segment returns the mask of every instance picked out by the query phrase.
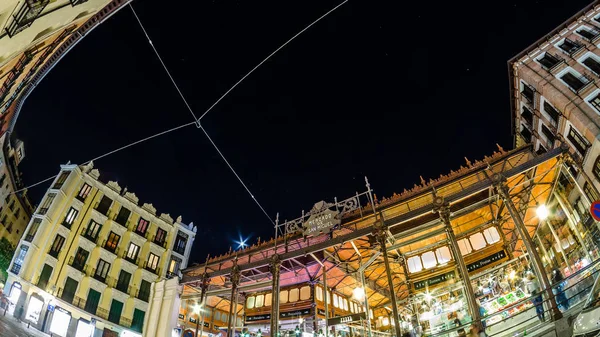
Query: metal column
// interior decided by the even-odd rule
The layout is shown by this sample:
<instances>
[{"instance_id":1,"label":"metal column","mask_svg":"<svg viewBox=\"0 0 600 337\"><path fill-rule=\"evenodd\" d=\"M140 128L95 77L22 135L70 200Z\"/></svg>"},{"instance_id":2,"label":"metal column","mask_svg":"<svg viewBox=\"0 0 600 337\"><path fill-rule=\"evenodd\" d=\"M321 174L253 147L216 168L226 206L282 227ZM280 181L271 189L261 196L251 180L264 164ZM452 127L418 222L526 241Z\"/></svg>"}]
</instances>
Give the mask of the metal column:
<instances>
[{"instance_id":1,"label":"metal column","mask_svg":"<svg viewBox=\"0 0 600 337\"><path fill-rule=\"evenodd\" d=\"M370 337L372 336L372 332L371 321L369 313L368 295L367 295L365 283L364 270L361 270L360 273L361 281L363 289L365 293L364 304L365 304L366 314L366 318L368 330L368 336Z\"/></svg>"},{"instance_id":2,"label":"metal column","mask_svg":"<svg viewBox=\"0 0 600 337\"><path fill-rule=\"evenodd\" d=\"M386 271L390 293L390 298L394 316L394 324L396 335L396 337L402 337L401 331L399 325L399 317L396 297L391 270L390 268L388 255L386 245L386 232L383 227L382 223L377 222L375 231L373 233L376 239L380 246L381 251L384 259L384 266ZM370 314L371 313L367 312L368 317L370 318ZM380 219L382 221L384 220Z\"/></svg>"},{"instance_id":3,"label":"metal column","mask_svg":"<svg viewBox=\"0 0 600 337\"><path fill-rule=\"evenodd\" d=\"M281 261L279 255L275 254L272 258L270 266L270 270L272 275L272 303L271 312L270 329L270 333L271 337L277 337L278 333L279 325L279 306L280 284L280 269Z\"/></svg>"},{"instance_id":4,"label":"metal column","mask_svg":"<svg viewBox=\"0 0 600 337\"><path fill-rule=\"evenodd\" d=\"M510 196L505 177L499 174L495 174L492 178L494 181L496 189L503 200L510 215L529 254L534 270L541 281L542 285L546 292L551 306L553 317L556 320L562 318L562 314L559 310L546 273L544 271L542 262L529 234L526 228L526 226Z\"/></svg>"},{"instance_id":5,"label":"metal column","mask_svg":"<svg viewBox=\"0 0 600 337\"><path fill-rule=\"evenodd\" d=\"M234 337L232 326L233 317L237 314L237 308L233 308L236 301L237 292L237 288L239 284L240 276L240 271L237 265L237 258L234 262L234 265L232 269L231 276L232 289L231 294L229 314L228 318L227 327L227 337Z\"/></svg>"},{"instance_id":6,"label":"metal column","mask_svg":"<svg viewBox=\"0 0 600 337\"><path fill-rule=\"evenodd\" d=\"M325 263L322 267L323 269L323 278L324 296L325 318L325 332L324 332L326 337L331 337L329 336L328 323L329 316L328 297L329 292L328 294L327 278L326 273L327 271Z\"/></svg>"},{"instance_id":7,"label":"metal column","mask_svg":"<svg viewBox=\"0 0 600 337\"><path fill-rule=\"evenodd\" d=\"M451 250L458 268L459 273L463 281L467 303L472 315L472 321L476 323L481 331L482 328L481 319L479 312L479 306L477 305L475 296L469 276L467 268L457 243L456 237L451 226L449 206L442 196L434 196L433 206L434 204L434 211L438 213L445 226L445 229L448 237Z\"/></svg>"},{"instance_id":8,"label":"metal column","mask_svg":"<svg viewBox=\"0 0 600 337\"><path fill-rule=\"evenodd\" d=\"M206 293L210 280L208 277L207 273L205 272L202 277L201 292L200 300L201 305L199 314L202 314L202 317L201 323L200 334L198 334L198 318L197 321L195 335L194 334L195 337L202 336L204 325L204 315L202 311L205 307L207 294Z\"/></svg>"}]
</instances>

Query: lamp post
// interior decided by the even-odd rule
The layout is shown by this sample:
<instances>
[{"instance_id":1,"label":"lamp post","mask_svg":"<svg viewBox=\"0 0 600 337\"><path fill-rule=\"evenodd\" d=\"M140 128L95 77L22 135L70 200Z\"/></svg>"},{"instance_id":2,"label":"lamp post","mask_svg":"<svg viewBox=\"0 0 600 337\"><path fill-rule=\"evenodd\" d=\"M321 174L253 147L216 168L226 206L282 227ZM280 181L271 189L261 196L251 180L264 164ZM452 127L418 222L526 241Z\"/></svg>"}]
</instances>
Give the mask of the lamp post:
<instances>
[{"instance_id":1,"label":"lamp post","mask_svg":"<svg viewBox=\"0 0 600 337\"><path fill-rule=\"evenodd\" d=\"M201 303L197 303L194 307L194 312L197 314L196 321L195 337L198 337L199 325L200 320L199 317L202 309L201 308Z\"/></svg>"}]
</instances>

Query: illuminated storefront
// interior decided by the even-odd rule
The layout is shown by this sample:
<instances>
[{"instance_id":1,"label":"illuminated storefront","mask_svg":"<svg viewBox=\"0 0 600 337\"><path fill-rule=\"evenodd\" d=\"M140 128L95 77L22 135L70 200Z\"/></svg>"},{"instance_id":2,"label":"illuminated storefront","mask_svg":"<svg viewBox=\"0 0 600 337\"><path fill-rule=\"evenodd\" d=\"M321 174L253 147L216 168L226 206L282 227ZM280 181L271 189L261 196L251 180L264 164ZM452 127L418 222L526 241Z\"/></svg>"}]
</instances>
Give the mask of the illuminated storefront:
<instances>
[{"instance_id":1,"label":"illuminated storefront","mask_svg":"<svg viewBox=\"0 0 600 337\"><path fill-rule=\"evenodd\" d=\"M183 299L225 311L243 313L245 318L242 324L221 320L219 324L226 336L272 336L313 334L317 336L354 337L383 334L399 336L409 332L430 335L463 335L474 329L484 329L491 335L509 335L539 328L543 323L560 319L569 307L580 305L589 292L600 263L598 247L599 237L598 223L589 216L589 208L597 192L581 181L575 181L571 158L559 148L538 156L525 147L509 152L501 150L484 161L468 162L468 167L421 185L387 199L375 200L367 184L368 191L342 201L318 203L300 218L278 224L278 238L237 252L207 260L206 267L195 267L185 272ZM207 315L202 320L214 326L214 316Z\"/></svg>"}]
</instances>

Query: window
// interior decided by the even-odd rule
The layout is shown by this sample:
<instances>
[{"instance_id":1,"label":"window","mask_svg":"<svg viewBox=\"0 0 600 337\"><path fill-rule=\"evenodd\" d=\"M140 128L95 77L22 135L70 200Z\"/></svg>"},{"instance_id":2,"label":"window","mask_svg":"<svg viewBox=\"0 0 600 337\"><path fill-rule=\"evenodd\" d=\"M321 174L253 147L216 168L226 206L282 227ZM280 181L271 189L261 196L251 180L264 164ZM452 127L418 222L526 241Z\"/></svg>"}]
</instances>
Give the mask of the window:
<instances>
[{"instance_id":1,"label":"window","mask_svg":"<svg viewBox=\"0 0 600 337\"><path fill-rule=\"evenodd\" d=\"M543 106L545 113L547 113L551 118L553 122L558 123L560 115L560 113L551 105L546 101L544 101Z\"/></svg>"},{"instance_id":2,"label":"window","mask_svg":"<svg viewBox=\"0 0 600 337\"><path fill-rule=\"evenodd\" d=\"M288 291L286 290L280 292L280 299L281 303L288 303Z\"/></svg>"},{"instance_id":3,"label":"window","mask_svg":"<svg viewBox=\"0 0 600 337\"><path fill-rule=\"evenodd\" d=\"M500 236L498 231L496 227L491 227L484 230L483 233L488 244L492 244L500 241Z\"/></svg>"},{"instance_id":4,"label":"window","mask_svg":"<svg viewBox=\"0 0 600 337\"><path fill-rule=\"evenodd\" d=\"M182 235L178 235L176 239L175 244L174 250L178 253L181 254L185 254L185 247L187 239L183 236Z\"/></svg>"},{"instance_id":5,"label":"window","mask_svg":"<svg viewBox=\"0 0 600 337\"><path fill-rule=\"evenodd\" d=\"M594 163L593 170L593 174L596 178L596 179L600 181L600 154L596 159ZM592 202L594 201L593 199Z\"/></svg>"},{"instance_id":6,"label":"window","mask_svg":"<svg viewBox=\"0 0 600 337\"><path fill-rule=\"evenodd\" d=\"M128 272L124 270L121 270L119 276L118 281L116 287L119 290L124 293L128 293L127 292L131 278L132 275Z\"/></svg>"},{"instance_id":7,"label":"window","mask_svg":"<svg viewBox=\"0 0 600 337\"><path fill-rule=\"evenodd\" d=\"M435 254L438 262L440 264L444 264L452 260L452 256L451 256L449 248L446 246L439 248L435 250Z\"/></svg>"},{"instance_id":8,"label":"window","mask_svg":"<svg viewBox=\"0 0 600 337\"><path fill-rule=\"evenodd\" d=\"M299 289L297 288L293 289L292 288L289 292L289 302L297 302L299 299Z\"/></svg>"},{"instance_id":9,"label":"window","mask_svg":"<svg viewBox=\"0 0 600 337\"><path fill-rule=\"evenodd\" d=\"M95 242L100 231L102 227L103 226L93 220L91 220L85 232L84 236L91 240Z\"/></svg>"},{"instance_id":10,"label":"window","mask_svg":"<svg viewBox=\"0 0 600 337\"><path fill-rule=\"evenodd\" d=\"M11 200L9 205L8 208L12 211L14 212L15 202L15 200Z\"/></svg>"},{"instance_id":11,"label":"window","mask_svg":"<svg viewBox=\"0 0 600 337\"><path fill-rule=\"evenodd\" d=\"M77 216L79 211L72 207L71 207L68 212L63 223L64 226L70 229L74 221Z\"/></svg>"},{"instance_id":12,"label":"window","mask_svg":"<svg viewBox=\"0 0 600 337\"><path fill-rule=\"evenodd\" d=\"M115 252L116 249L119 241L120 240L120 236L117 234L111 231L107 240L104 246L106 249L112 252Z\"/></svg>"},{"instance_id":13,"label":"window","mask_svg":"<svg viewBox=\"0 0 600 337\"><path fill-rule=\"evenodd\" d=\"M144 280L142 280L140 285L140 289L138 294L138 298L147 302L150 294L150 284L148 281Z\"/></svg>"},{"instance_id":14,"label":"window","mask_svg":"<svg viewBox=\"0 0 600 337\"><path fill-rule=\"evenodd\" d=\"M306 300L310 299L310 288L309 286L305 286L301 288L300 289L300 300Z\"/></svg>"},{"instance_id":15,"label":"window","mask_svg":"<svg viewBox=\"0 0 600 337\"><path fill-rule=\"evenodd\" d=\"M12 222L9 221L8 226L7 224L6 229L8 233L12 233L13 226Z\"/></svg>"},{"instance_id":16,"label":"window","mask_svg":"<svg viewBox=\"0 0 600 337\"><path fill-rule=\"evenodd\" d=\"M38 213L42 215L45 215L47 212L53 201L56 196L56 193L50 193L46 198L40 207Z\"/></svg>"},{"instance_id":17,"label":"window","mask_svg":"<svg viewBox=\"0 0 600 337\"><path fill-rule=\"evenodd\" d=\"M523 82L522 83L522 89L521 93L529 102L533 102L534 98L534 90L527 84Z\"/></svg>"},{"instance_id":18,"label":"window","mask_svg":"<svg viewBox=\"0 0 600 337\"><path fill-rule=\"evenodd\" d=\"M152 271L156 271L158 267L159 261L159 257L156 255L150 252L147 265L147 269L151 270Z\"/></svg>"},{"instance_id":19,"label":"window","mask_svg":"<svg viewBox=\"0 0 600 337\"><path fill-rule=\"evenodd\" d=\"M554 134L546 125L542 124L541 127L542 134L545 136L550 144L551 145L553 145L555 140L555 136Z\"/></svg>"},{"instance_id":20,"label":"window","mask_svg":"<svg viewBox=\"0 0 600 337\"><path fill-rule=\"evenodd\" d=\"M538 150L535 152L539 155L547 152L546 148L545 148L540 144L539 143Z\"/></svg>"},{"instance_id":21,"label":"window","mask_svg":"<svg viewBox=\"0 0 600 337\"><path fill-rule=\"evenodd\" d=\"M477 233L475 234L474 234L469 237L469 241L471 245L474 250L479 250L485 247L486 246L486 242L482 233Z\"/></svg>"},{"instance_id":22,"label":"window","mask_svg":"<svg viewBox=\"0 0 600 337\"><path fill-rule=\"evenodd\" d=\"M148 228L149 222L146 220L142 218L140 218L136 227L136 229L135 231L143 236L145 235Z\"/></svg>"},{"instance_id":23,"label":"window","mask_svg":"<svg viewBox=\"0 0 600 337\"><path fill-rule=\"evenodd\" d=\"M137 259L140 247L134 244L135 243L130 243L129 246L128 250L127 250L125 258L130 261L134 263L136 263L136 259Z\"/></svg>"},{"instance_id":24,"label":"window","mask_svg":"<svg viewBox=\"0 0 600 337\"><path fill-rule=\"evenodd\" d=\"M78 282L75 280L69 277L67 277L65 283L64 288L62 291L61 298L65 301L69 303L72 303L78 286Z\"/></svg>"},{"instance_id":25,"label":"window","mask_svg":"<svg viewBox=\"0 0 600 337\"><path fill-rule=\"evenodd\" d=\"M588 29L589 28L582 27L581 29L577 30L577 33L587 39L590 40L594 39L598 34Z\"/></svg>"},{"instance_id":26,"label":"window","mask_svg":"<svg viewBox=\"0 0 600 337\"><path fill-rule=\"evenodd\" d=\"M521 115L523 118L529 125L533 125L533 114L527 107L523 106L522 109L522 113Z\"/></svg>"},{"instance_id":27,"label":"window","mask_svg":"<svg viewBox=\"0 0 600 337\"><path fill-rule=\"evenodd\" d=\"M102 259L99 259L95 273L94 278L95 278L103 282L104 282L106 278L110 268L110 263L107 262Z\"/></svg>"},{"instance_id":28,"label":"window","mask_svg":"<svg viewBox=\"0 0 600 337\"><path fill-rule=\"evenodd\" d=\"M182 261L178 258L173 256L170 261L169 266L168 272L173 275L177 275L178 272Z\"/></svg>"},{"instance_id":29,"label":"window","mask_svg":"<svg viewBox=\"0 0 600 337\"><path fill-rule=\"evenodd\" d=\"M154 242L160 245L163 245L165 241L166 237L166 231L160 228L158 228L154 240Z\"/></svg>"},{"instance_id":30,"label":"window","mask_svg":"<svg viewBox=\"0 0 600 337\"><path fill-rule=\"evenodd\" d=\"M253 309L255 306L255 297L253 296L251 296L247 298L246 307L248 309Z\"/></svg>"},{"instance_id":31,"label":"window","mask_svg":"<svg viewBox=\"0 0 600 337\"><path fill-rule=\"evenodd\" d=\"M61 250L65 240L65 238L60 235L56 235L55 239L51 247L49 254L54 257L57 258Z\"/></svg>"},{"instance_id":32,"label":"window","mask_svg":"<svg viewBox=\"0 0 600 337\"><path fill-rule=\"evenodd\" d=\"M122 312L123 307L123 303L114 299L113 298L111 305L108 318L109 321L116 324L120 324L120 320Z\"/></svg>"},{"instance_id":33,"label":"window","mask_svg":"<svg viewBox=\"0 0 600 337\"><path fill-rule=\"evenodd\" d=\"M272 293L267 293L265 296L265 306L271 306L272 300Z\"/></svg>"},{"instance_id":34,"label":"window","mask_svg":"<svg viewBox=\"0 0 600 337\"><path fill-rule=\"evenodd\" d=\"M421 271L423 268L421 262L421 260L419 256L415 256L408 258L407 261L409 272L413 273Z\"/></svg>"},{"instance_id":35,"label":"window","mask_svg":"<svg viewBox=\"0 0 600 337\"><path fill-rule=\"evenodd\" d=\"M580 47L580 45L574 41L573 41L569 39L565 39L558 47L564 51L569 54L571 54L578 50Z\"/></svg>"},{"instance_id":36,"label":"window","mask_svg":"<svg viewBox=\"0 0 600 337\"><path fill-rule=\"evenodd\" d=\"M322 303L323 301L323 292L322 288L318 287L316 289L316 296L317 300L321 301Z\"/></svg>"},{"instance_id":37,"label":"window","mask_svg":"<svg viewBox=\"0 0 600 337\"><path fill-rule=\"evenodd\" d=\"M72 266L76 269L80 270L80 271L84 269L84 267L86 264L87 259L89 255L89 252L84 249L80 247L79 247L75 256L73 260Z\"/></svg>"},{"instance_id":38,"label":"window","mask_svg":"<svg viewBox=\"0 0 600 337\"><path fill-rule=\"evenodd\" d=\"M576 150L580 153L582 157L585 157L586 152L589 147L589 143L578 133L572 125L571 125L568 132L567 139L572 143Z\"/></svg>"},{"instance_id":39,"label":"window","mask_svg":"<svg viewBox=\"0 0 600 337\"><path fill-rule=\"evenodd\" d=\"M338 304L338 295L334 293L333 296L333 306L337 308L339 307Z\"/></svg>"},{"instance_id":40,"label":"window","mask_svg":"<svg viewBox=\"0 0 600 337\"><path fill-rule=\"evenodd\" d=\"M44 266L38 280L37 286L43 290L45 290L47 286L48 281L52 273L53 269L53 267L47 264L44 264Z\"/></svg>"},{"instance_id":41,"label":"window","mask_svg":"<svg viewBox=\"0 0 600 337\"><path fill-rule=\"evenodd\" d=\"M557 57L553 55L546 52L542 58L538 59L538 62L545 68L549 70L553 68L562 60Z\"/></svg>"},{"instance_id":42,"label":"window","mask_svg":"<svg viewBox=\"0 0 600 337\"><path fill-rule=\"evenodd\" d=\"M61 189L64 184L70 173L71 172L66 171L62 171L59 176L52 188L55 189Z\"/></svg>"},{"instance_id":43,"label":"window","mask_svg":"<svg viewBox=\"0 0 600 337\"><path fill-rule=\"evenodd\" d=\"M432 251L428 251L430 252L423 253L421 256L422 261L424 269L429 269L434 267L438 264L437 263L434 252Z\"/></svg>"},{"instance_id":44,"label":"window","mask_svg":"<svg viewBox=\"0 0 600 337\"><path fill-rule=\"evenodd\" d=\"M109 198L105 195L104 195L96 208L97 211L102 214L107 215L109 210L112 203L112 199Z\"/></svg>"},{"instance_id":45,"label":"window","mask_svg":"<svg viewBox=\"0 0 600 337\"><path fill-rule=\"evenodd\" d=\"M590 201L590 202L594 202L595 201L600 200L600 198L597 193L596 191L589 183L585 182L583 188L583 190L586 195Z\"/></svg>"},{"instance_id":46,"label":"window","mask_svg":"<svg viewBox=\"0 0 600 337\"><path fill-rule=\"evenodd\" d=\"M259 307L263 307L264 303L264 295L260 295L256 296L256 307L259 308Z\"/></svg>"},{"instance_id":47,"label":"window","mask_svg":"<svg viewBox=\"0 0 600 337\"><path fill-rule=\"evenodd\" d=\"M133 319L131 325L131 329L138 332L142 332L145 315L145 312L136 308L137 309L134 309Z\"/></svg>"},{"instance_id":48,"label":"window","mask_svg":"<svg viewBox=\"0 0 600 337\"><path fill-rule=\"evenodd\" d=\"M582 88L583 88L587 81L585 82L580 78L570 72L567 72L561 76L560 79L566 83L570 88L577 92L578 91Z\"/></svg>"},{"instance_id":49,"label":"window","mask_svg":"<svg viewBox=\"0 0 600 337\"><path fill-rule=\"evenodd\" d=\"M526 143L530 143L531 141L532 135L528 128L523 125L522 124L521 135Z\"/></svg>"},{"instance_id":50,"label":"window","mask_svg":"<svg viewBox=\"0 0 600 337\"><path fill-rule=\"evenodd\" d=\"M84 201L91 191L92 187L86 183L84 183L84 184L81 188L77 196L77 199Z\"/></svg>"},{"instance_id":51,"label":"window","mask_svg":"<svg viewBox=\"0 0 600 337\"><path fill-rule=\"evenodd\" d=\"M594 72L594 73L599 74L600 74L600 63L595 59L591 57L586 57L588 58L584 59L582 63Z\"/></svg>"},{"instance_id":52,"label":"window","mask_svg":"<svg viewBox=\"0 0 600 337\"><path fill-rule=\"evenodd\" d=\"M18 274L22 266L29 247L25 245L21 245L18 253L14 261L13 265L11 269L11 273Z\"/></svg>"},{"instance_id":53,"label":"window","mask_svg":"<svg viewBox=\"0 0 600 337\"><path fill-rule=\"evenodd\" d=\"M21 209L19 208L18 207L14 215L16 219L17 217L17 219L19 218Z\"/></svg>"},{"instance_id":54,"label":"window","mask_svg":"<svg viewBox=\"0 0 600 337\"><path fill-rule=\"evenodd\" d=\"M117 216L115 219L116 222L124 226L128 225L127 224L127 220L128 220L131 213L132 212L128 209L124 207L121 207Z\"/></svg>"},{"instance_id":55,"label":"window","mask_svg":"<svg viewBox=\"0 0 600 337\"><path fill-rule=\"evenodd\" d=\"M463 256L468 254L472 252L472 249L470 244L469 243L468 239L462 239L458 241L457 241L460 251Z\"/></svg>"},{"instance_id":56,"label":"window","mask_svg":"<svg viewBox=\"0 0 600 337\"><path fill-rule=\"evenodd\" d=\"M593 98L588 101L597 111L598 112L600 112L600 93L596 95Z\"/></svg>"}]
</instances>

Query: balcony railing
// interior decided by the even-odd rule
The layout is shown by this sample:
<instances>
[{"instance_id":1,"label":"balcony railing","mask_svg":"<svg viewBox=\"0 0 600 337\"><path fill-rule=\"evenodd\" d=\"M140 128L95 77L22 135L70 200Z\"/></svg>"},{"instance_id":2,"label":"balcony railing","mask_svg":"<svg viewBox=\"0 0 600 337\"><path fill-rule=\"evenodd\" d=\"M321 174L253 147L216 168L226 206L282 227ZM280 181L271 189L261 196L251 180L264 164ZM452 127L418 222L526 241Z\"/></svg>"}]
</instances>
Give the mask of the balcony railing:
<instances>
[{"instance_id":1,"label":"balcony railing","mask_svg":"<svg viewBox=\"0 0 600 337\"><path fill-rule=\"evenodd\" d=\"M119 325L123 326L127 328L130 328L132 323L132 320L127 318L123 316L121 316Z\"/></svg>"},{"instance_id":2,"label":"balcony railing","mask_svg":"<svg viewBox=\"0 0 600 337\"><path fill-rule=\"evenodd\" d=\"M154 235L151 241L153 243L161 247L166 249L166 240L161 241L157 239L156 235Z\"/></svg>"},{"instance_id":3,"label":"balcony railing","mask_svg":"<svg viewBox=\"0 0 600 337\"><path fill-rule=\"evenodd\" d=\"M111 247L111 245L106 241L108 240L104 240L101 245L103 248L112 253L116 255L116 252L117 246L115 243L115 245Z\"/></svg>"},{"instance_id":4,"label":"balcony railing","mask_svg":"<svg viewBox=\"0 0 600 337\"><path fill-rule=\"evenodd\" d=\"M57 251L51 250L47 253L51 256L58 259L58 257L60 253L60 251Z\"/></svg>"},{"instance_id":5,"label":"balcony railing","mask_svg":"<svg viewBox=\"0 0 600 337\"><path fill-rule=\"evenodd\" d=\"M87 233L88 229L89 228L83 228L80 234L82 236L95 244L97 243L97 236L95 237L92 236Z\"/></svg>"},{"instance_id":6,"label":"balcony railing","mask_svg":"<svg viewBox=\"0 0 600 337\"><path fill-rule=\"evenodd\" d=\"M168 279L174 278L179 276L178 275L177 273L172 273L174 272L167 271L166 276L167 280Z\"/></svg>"},{"instance_id":7,"label":"balcony railing","mask_svg":"<svg viewBox=\"0 0 600 337\"><path fill-rule=\"evenodd\" d=\"M98 307L96 311L96 315L101 318L106 320L107 318L108 320L109 311L101 307Z\"/></svg>"},{"instance_id":8,"label":"balcony railing","mask_svg":"<svg viewBox=\"0 0 600 337\"><path fill-rule=\"evenodd\" d=\"M84 309L86 304L86 299L85 299L75 296L72 303L74 305L81 309Z\"/></svg>"},{"instance_id":9,"label":"balcony railing","mask_svg":"<svg viewBox=\"0 0 600 337\"><path fill-rule=\"evenodd\" d=\"M151 267L153 266L148 265L147 260L144 264L143 268L157 275L160 275L160 268L156 267L156 268Z\"/></svg>"},{"instance_id":10,"label":"balcony railing","mask_svg":"<svg viewBox=\"0 0 600 337\"><path fill-rule=\"evenodd\" d=\"M25 241L30 242L32 242L35 235L33 234L27 234L25 237Z\"/></svg>"},{"instance_id":11,"label":"balcony railing","mask_svg":"<svg viewBox=\"0 0 600 337\"><path fill-rule=\"evenodd\" d=\"M12 14L12 19L9 24L5 29L9 37L12 37L30 26L41 13L51 0L26 0L23 4L17 11Z\"/></svg>"},{"instance_id":12,"label":"balcony railing","mask_svg":"<svg viewBox=\"0 0 600 337\"><path fill-rule=\"evenodd\" d=\"M65 227L69 229L71 229L72 223L68 223L65 219L61 224Z\"/></svg>"},{"instance_id":13,"label":"balcony railing","mask_svg":"<svg viewBox=\"0 0 600 337\"><path fill-rule=\"evenodd\" d=\"M99 213L105 216L110 217L110 205L106 207L100 207L100 204L98 203L96 203L95 207L94 205L94 210L95 210Z\"/></svg>"},{"instance_id":14,"label":"balcony railing","mask_svg":"<svg viewBox=\"0 0 600 337\"><path fill-rule=\"evenodd\" d=\"M99 274L95 273L93 274L93 278L101 282L106 283L106 276L103 276Z\"/></svg>"},{"instance_id":15,"label":"balcony railing","mask_svg":"<svg viewBox=\"0 0 600 337\"><path fill-rule=\"evenodd\" d=\"M73 256L72 255L69 259L68 264L69 265L75 269L79 271L83 272L85 267L85 262L82 264L75 260Z\"/></svg>"},{"instance_id":16,"label":"balcony railing","mask_svg":"<svg viewBox=\"0 0 600 337\"><path fill-rule=\"evenodd\" d=\"M178 253L182 255L186 254L185 253L185 246L183 247L175 247L173 250Z\"/></svg>"}]
</instances>

